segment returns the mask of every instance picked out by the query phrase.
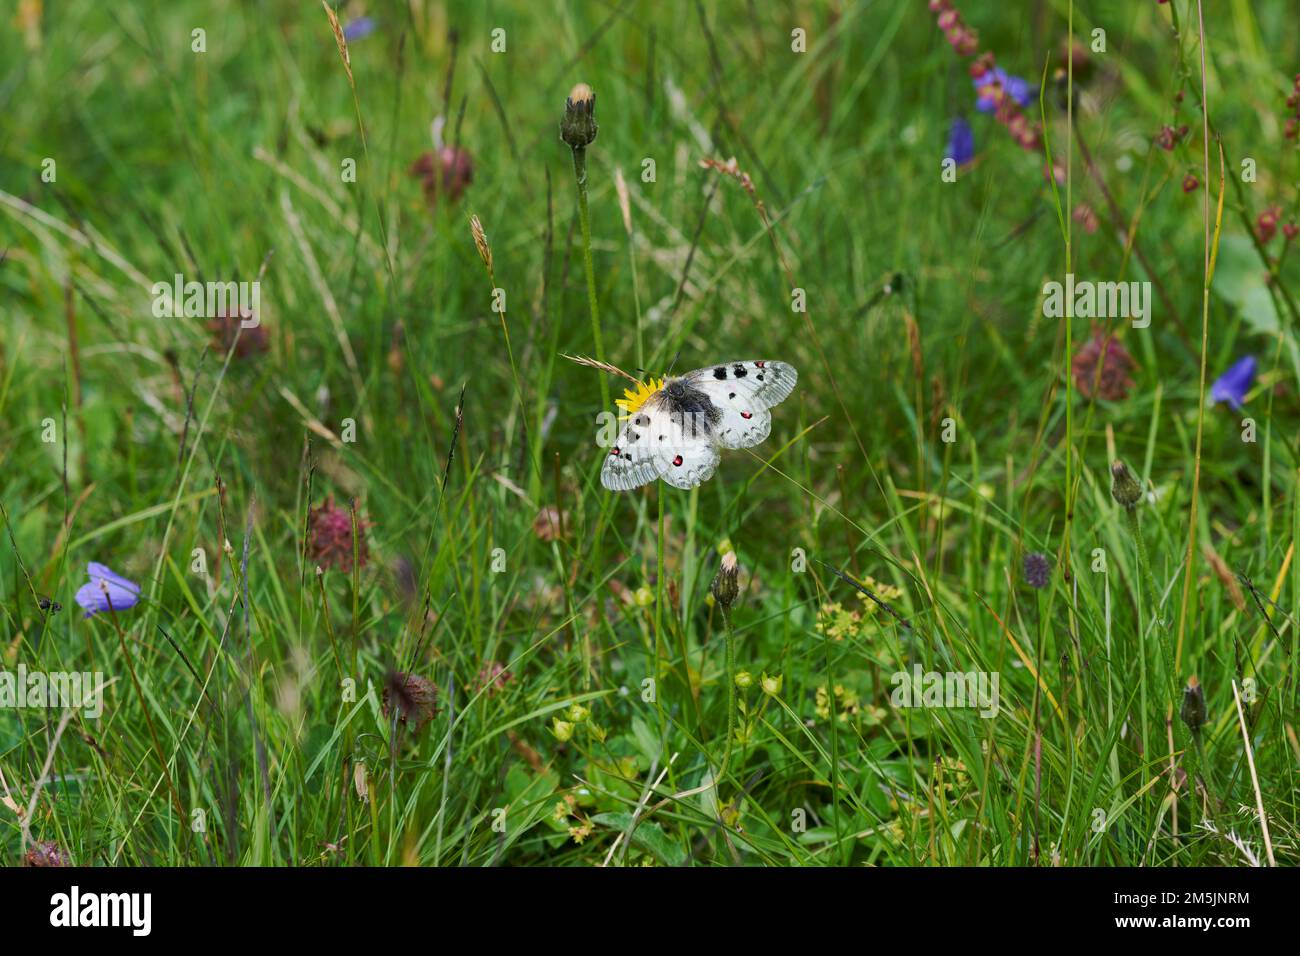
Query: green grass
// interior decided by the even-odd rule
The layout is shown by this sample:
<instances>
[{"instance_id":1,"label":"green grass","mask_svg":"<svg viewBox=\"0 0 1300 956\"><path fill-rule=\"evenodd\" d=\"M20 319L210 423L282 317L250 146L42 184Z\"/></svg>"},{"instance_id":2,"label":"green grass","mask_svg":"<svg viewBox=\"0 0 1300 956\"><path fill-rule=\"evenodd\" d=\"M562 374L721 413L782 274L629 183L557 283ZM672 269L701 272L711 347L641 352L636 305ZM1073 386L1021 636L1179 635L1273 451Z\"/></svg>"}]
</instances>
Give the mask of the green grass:
<instances>
[{"instance_id":1,"label":"green grass","mask_svg":"<svg viewBox=\"0 0 1300 956\"><path fill-rule=\"evenodd\" d=\"M99 671L111 682L98 720L55 708L0 709L0 860L17 865L32 841L56 841L78 864L115 865L1236 865L1298 861L1297 417L1300 272L1283 237L1256 242L1254 219L1271 204L1295 214L1296 144L1283 136L1298 48L1288 4L1232 2L1207 9L1208 177L1196 4L1040 2L1021 15L971 0L959 8L1004 69L1038 83L1051 153L1070 173L1057 190L992 116L976 113L970 78L923 3L701 4L692 1L531 4L362 3L379 28L349 45L356 99L320 5L271 1L109 5L49 2L31 47L16 24L0 33L0 503L0 653L8 670ZM595 416L623 384L562 359L602 348L609 362L655 375L740 358L783 359L801 371L763 446L726 455L716 477L690 492L659 486L616 496L600 487ZM1088 400L1068 374L1090 321L1044 318L1042 285L1065 275L1157 283L1150 328L1105 321L1137 361L1125 399ZM154 281L254 279L265 262L261 311L270 351L248 359L210 346L203 320L153 317ZM893 673L921 669L998 674L1000 712L892 706ZM590 304L572 159L557 133L568 89L580 80L595 87L600 133L587 155L594 296ZM409 168L438 114L474 159L474 184L428 209ZM305 534L310 509L331 497L365 529L369 560L353 573L318 568ZM73 599L94 560L144 585L137 607L84 620ZM390 670L419 674L438 686L438 713L419 731L393 721L381 703ZM740 686L730 713L723 617L708 589L728 546L738 553L742 593L731 613ZM1241 414L1203 402L1209 383L1244 353L1259 357L1259 379ZM1055 74L1069 24L1084 43L1103 26L1108 50L1075 69L1072 134ZM1137 507L1146 560L1109 491L1117 457L1154 493ZM961 112L974 126L978 157L952 184L940 177L949 120ZM1178 715L1191 676L1204 687L1207 718L1197 742ZM899 619L857 594L831 567L876 582ZM1020 571L1026 552L1050 556L1050 586L1029 588ZM1215 265L1202 347L1207 185ZM756 191L699 164L734 156ZM471 236L470 214L480 217L494 260L488 276ZM1215 232L1220 142L1227 172L1221 232ZM1162 126L1190 130L1171 152L1152 144ZM479 686L489 661L512 674L500 690ZM614 181L620 169L629 190L630 235ZM44 620L33 593L50 595L65 608ZM543 508L563 511L563 535L548 534ZM1095 232L1070 214L1082 203L1097 213ZM795 27L806 29L808 53L790 51Z\"/></svg>"}]
</instances>

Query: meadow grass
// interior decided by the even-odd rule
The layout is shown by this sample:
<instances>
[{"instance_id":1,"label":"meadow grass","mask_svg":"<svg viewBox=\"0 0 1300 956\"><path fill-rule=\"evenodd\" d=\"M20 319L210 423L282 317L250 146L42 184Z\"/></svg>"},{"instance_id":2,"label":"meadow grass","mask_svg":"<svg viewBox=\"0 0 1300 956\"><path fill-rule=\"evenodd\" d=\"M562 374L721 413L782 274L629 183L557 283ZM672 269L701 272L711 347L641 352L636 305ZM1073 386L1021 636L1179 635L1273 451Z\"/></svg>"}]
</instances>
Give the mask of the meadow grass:
<instances>
[{"instance_id":1,"label":"meadow grass","mask_svg":"<svg viewBox=\"0 0 1300 956\"><path fill-rule=\"evenodd\" d=\"M344 4L341 25L366 12L377 28L340 51L319 3L57 3L24 6L0 34L0 609L3 668L105 675L103 716L52 707L0 709L0 859L15 865L41 841L85 865L1288 865L1297 862L1297 388L1297 272L1287 236L1261 237L1256 218L1271 205L1295 213L1295 143L1284 135L1298 45L1285 2L1211 4L1125 2L959 5L1001 67L1030 81L1044 142L1025 150L976 101L969 74L924 3L394 3ZM656 485L618 496L601 488L595 417L625 383L562 358L590 354L646 377L751 357L789 361L801 375L762 446L725 455L717 476L691 492ZM1151 326L1099 320L1136 360L1123 396L1107 399L1071 366L1093 323L1044 317L1043 285L1067 274L1154 284ZM178 273L201 281L261 278L262 355L212 340L203 318L155 318L150 287ZM999 708L894 706L894 674L921 671L997 674ZM473 156L473 184L429 205L409 171L439 115L445 140ZM559 124L571 86L594 88L599 135L587 150L584 216ZM92 560L142 584L138 605L85 618L73 599ZM1243 412L1207 402L1210 383L1246 352L1260 360ZM948 183L941 170L951 118L973 125L977 156ZM348 535L330 563L312 540L313 510L332 499ZM741 592L727 620L709 587L727 551L738 557ZM1128 462L1142 489L1131 515L1110 494L1114 460ZM436 684L436 714L417 720L398 673ZM1102 27L1107 46L1057 79L1068 31L1087 47ZM1204 692L1204 724L1194 733L1180 715L1191 678ZM1025 582L1027 554L1046 556L1045 587ZM1167 151L1156 137L1189 127Z\"/></svg>"}]
</instances>

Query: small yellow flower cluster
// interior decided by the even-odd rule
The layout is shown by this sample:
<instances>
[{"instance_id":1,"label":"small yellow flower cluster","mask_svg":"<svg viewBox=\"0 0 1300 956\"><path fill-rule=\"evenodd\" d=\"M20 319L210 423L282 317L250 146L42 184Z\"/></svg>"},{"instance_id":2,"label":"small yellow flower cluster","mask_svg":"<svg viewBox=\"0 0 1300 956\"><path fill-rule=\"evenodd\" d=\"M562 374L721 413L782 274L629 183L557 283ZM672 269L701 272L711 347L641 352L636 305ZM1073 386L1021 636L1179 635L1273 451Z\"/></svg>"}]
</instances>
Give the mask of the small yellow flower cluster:
<instances>
[{"instance_id":1,"label":"small yellow flower cluster","mask_svg":"<svg viewBox=\"0 0 1300 956\"><path fill-rule=\"evenodd\" d=\"M942 755L938 762L938 772L941 782L940 790L954 795L964 790L969 782L969 775L963 761L958 758Z\"/></svg>"},{"instance_id":2,"label":"small yellow flower cluster","mask_svg":"<svg viewBox=\"0 0 1300 956\"><path fill-rule=\"evenodd\" d=\"M846 609L840 602L832 602L822 605L817 614L816 630L836 641L842 640L847 637L856 637L862 633L864 621L879 612L879 606L865 595L858 593L863 607L859 610ZM900 599L903 595L902 590L892 585L878 582L870 576L863 578L863 584L884 601L888 602Z\"/></svg>"},{"instance_id":3,"label":"small yellow flower cluster","mask_svg":"<svg viewBox=\"0 0 1300 956\"><path fill-rule=\"evenodd\" d=\"M856 716L859 712L859 699L856 692L846 688L841 684L836 684L833 689L838 719L842 722L847 722L850 717ZM825 720L829 719L831 714L831 696L825 685L817 686L816 693L815 712L820 719Z\"/></svg>"}]
</instances>

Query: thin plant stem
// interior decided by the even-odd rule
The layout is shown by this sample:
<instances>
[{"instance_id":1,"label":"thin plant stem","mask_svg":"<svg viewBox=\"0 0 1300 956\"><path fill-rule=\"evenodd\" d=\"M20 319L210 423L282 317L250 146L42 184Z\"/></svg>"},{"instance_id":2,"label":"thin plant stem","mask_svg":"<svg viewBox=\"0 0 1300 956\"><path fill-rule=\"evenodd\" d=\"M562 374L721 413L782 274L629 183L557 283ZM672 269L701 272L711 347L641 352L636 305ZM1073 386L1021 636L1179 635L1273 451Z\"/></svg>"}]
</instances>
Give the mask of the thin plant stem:
<instances>
[{"instance_id":1,"label":"thin plant stem","mask_svg":"<svg viewBox=\"0 0 1300 956\"><path fill-rule=\"evenodd\" d=\"M588 199L586 149L579 147L572 150L574 172L578 198L579 219L582 236L584 263L594 347L596 359L604 363L605 355L600 322L593 261L591 251L591 236ZM607 381L602 377L600 383L602 398L602 408L606 409L610 407L609 389Z\"/></svg>"}]
</instances>

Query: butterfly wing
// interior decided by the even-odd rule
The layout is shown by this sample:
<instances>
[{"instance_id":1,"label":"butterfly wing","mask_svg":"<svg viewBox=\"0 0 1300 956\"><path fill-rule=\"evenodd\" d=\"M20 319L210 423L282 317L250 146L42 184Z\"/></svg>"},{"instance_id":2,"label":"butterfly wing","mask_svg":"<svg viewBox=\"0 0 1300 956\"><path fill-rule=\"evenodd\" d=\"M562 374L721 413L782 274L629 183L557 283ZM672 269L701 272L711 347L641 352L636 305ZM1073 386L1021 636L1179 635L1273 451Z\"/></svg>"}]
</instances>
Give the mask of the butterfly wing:
<instances>
[{"instance_id":1,"label":"butterfly wing","mask_svg":"<svg viewBox=\"0 0 1300 956\"><path fill-rule=\"evenodd\" d=\"M701 416L678 412L666 414L667 429L657 429L653 435L660 466L659 477L672 486L682 489L690 489L711 478L720 460L716 437L709 425Z\"/></svg>"},{"instance_id":2,"label":"butterfly wing","mask_svg":"<svg viewBox=\"0 0 1300 956\"><path fill-rule=\"evenodd\" d=\"M798 373L794 367L784 362L764 360L753 360L728 363L694 371L686 376L693 386L704 391L722 416L714 428L715 439L722 447L732 449L750 447L760 443L768 437L771 427L771 416L768 410L789 396L797 383Z\"/></svg>"},{"instance_id":3,"label":"butterfly wing","mask_svg":"<svg viewBox=\"0 0 1300 956\"><path fill-rule=\"evenodd\" d=\"M658 399L660 393L656 393L629 419L619 436L615 445L609 450L601 470L601 481L605 488L616 491L625 491L641 486L660 476L662 462L652 439L652 433L656 435L666 431L669 417L667 409Z\"/></svg>"}]
</instances>

